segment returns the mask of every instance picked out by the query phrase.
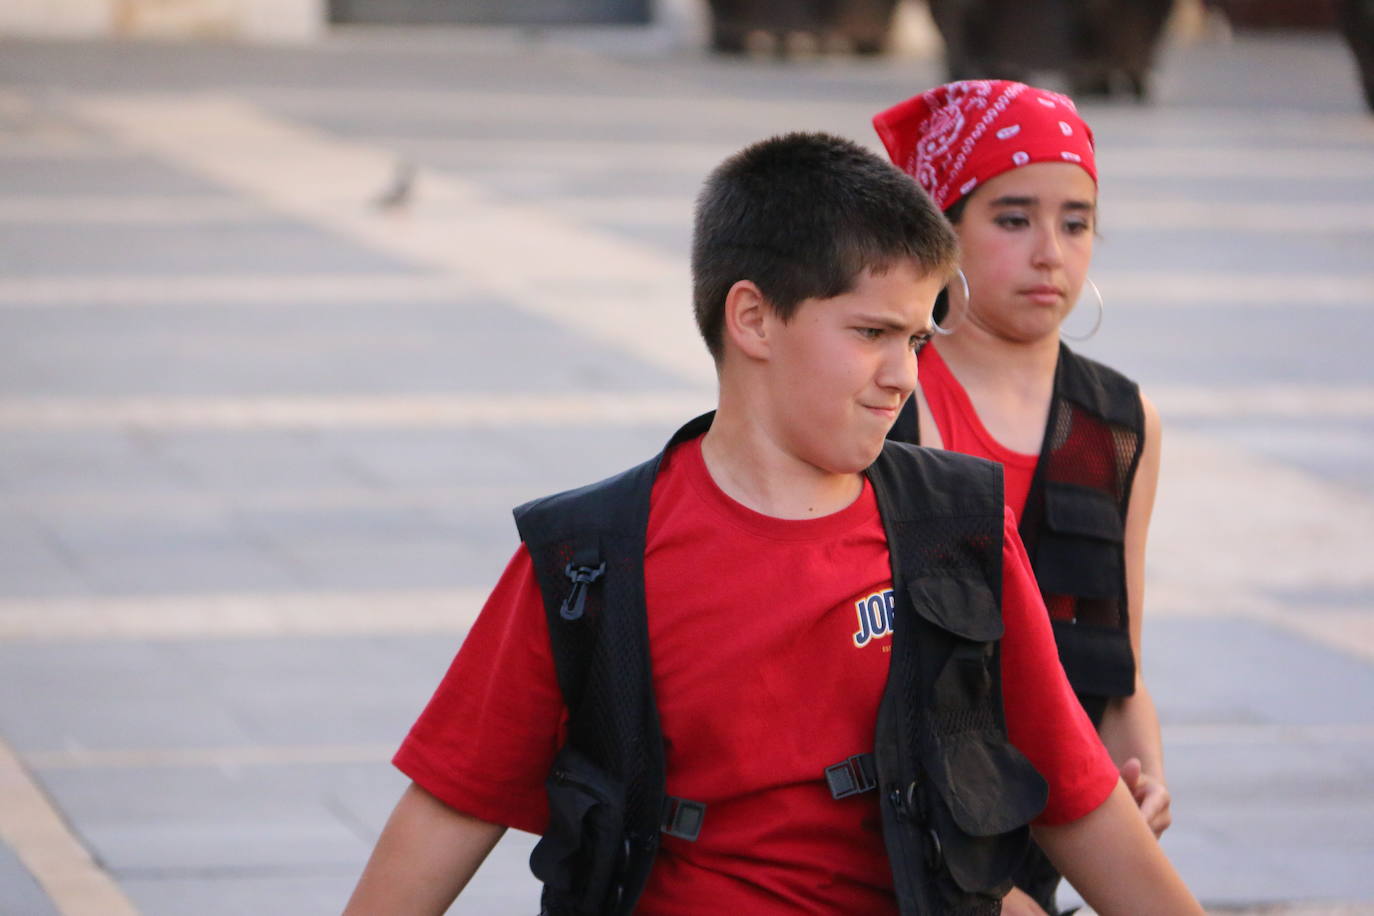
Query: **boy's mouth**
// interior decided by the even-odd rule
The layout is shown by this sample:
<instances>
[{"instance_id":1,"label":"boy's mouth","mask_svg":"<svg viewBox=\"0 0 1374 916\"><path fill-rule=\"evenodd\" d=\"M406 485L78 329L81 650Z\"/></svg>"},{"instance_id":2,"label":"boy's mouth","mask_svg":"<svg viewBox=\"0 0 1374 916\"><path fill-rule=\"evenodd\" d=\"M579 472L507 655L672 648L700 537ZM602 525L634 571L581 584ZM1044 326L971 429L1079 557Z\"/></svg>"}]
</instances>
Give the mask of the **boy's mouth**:
<instances>
[{"instance_id":1,"label":"boy's mouth","mask_svg":"<svg viewBox=\"0 0 1374 916\"><path fill-rule=\"evenodd\" d=\"M901 404L892 406L870 405L864 405L868 409L887 419L895 420L899 412Z\"/></svg>"}]
</instances>

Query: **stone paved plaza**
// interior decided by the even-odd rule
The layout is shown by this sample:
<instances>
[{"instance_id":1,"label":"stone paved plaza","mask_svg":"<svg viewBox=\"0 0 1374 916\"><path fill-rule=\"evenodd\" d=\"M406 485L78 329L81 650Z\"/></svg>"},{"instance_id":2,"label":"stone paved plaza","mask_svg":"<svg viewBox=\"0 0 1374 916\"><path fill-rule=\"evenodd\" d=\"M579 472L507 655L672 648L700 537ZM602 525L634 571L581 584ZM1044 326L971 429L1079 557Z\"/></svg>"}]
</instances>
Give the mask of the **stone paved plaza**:
<instances>
[{"instance_id":1,"label":"stone paved plaza","mask_svg":"<svg viewBox=\"0 0 1374 916\"><path fill-rule=\"evenodd\" d=\"M693 195L707 170L742 144L787 129L828 129L878 148L867 121L878 110L940 80L933 57L712 60L671 31L358 30L339 30L309 49L186 44L0 42L0 914L156 915L338 912L404 782L387 763L516 544L508 508L526 498L600 477L651 454L679 420L712 403L711 366L690 325L686 261ZM1214 912L1374 913L1374 117L1362 111L1349 55L1333 36L1240 36L1167 48L1152 105L1085 105L1099 138L1103 220L1094 276L1108 303L1103 332L1081 348L1139 378L1165 417L1165 464L1150 554L1144 665L1161 711L1175 818L1164 847ZM509 835L454 912L534 913L537 892L524 866L532 838ZM398 178L410 185L398 207L378 203Z\"/></svg>"}]
</instances>

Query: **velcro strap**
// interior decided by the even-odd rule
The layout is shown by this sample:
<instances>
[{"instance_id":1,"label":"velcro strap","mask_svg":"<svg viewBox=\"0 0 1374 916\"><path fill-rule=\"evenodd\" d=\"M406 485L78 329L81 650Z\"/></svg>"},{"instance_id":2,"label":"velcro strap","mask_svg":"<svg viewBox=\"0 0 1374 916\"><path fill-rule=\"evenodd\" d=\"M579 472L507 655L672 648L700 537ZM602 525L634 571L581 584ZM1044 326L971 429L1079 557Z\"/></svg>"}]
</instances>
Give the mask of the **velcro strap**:
<instances>
[{"instance_id":1,"label":"velcro strap","mask_svg":"<svg viewBox=\"0 0 1374 916\"><path fill-rule=\"evenodd\" d=\"M852 756L846 760L826 768L825 778L833 798L839 800L874 789L877 785L875 760L871 752Z\"/></svg>"},{"instance_id":2,"label":"velcro strap","mask_svg":"<svg viewBox=\"0 0 1374 916\"><path fill-rule=\"evenodd\" d=\"M694 842L699 836L707 806L703 803L696 802L668 795L665 799L661 829L667 835Z\"/></svg>"}]
</instances>

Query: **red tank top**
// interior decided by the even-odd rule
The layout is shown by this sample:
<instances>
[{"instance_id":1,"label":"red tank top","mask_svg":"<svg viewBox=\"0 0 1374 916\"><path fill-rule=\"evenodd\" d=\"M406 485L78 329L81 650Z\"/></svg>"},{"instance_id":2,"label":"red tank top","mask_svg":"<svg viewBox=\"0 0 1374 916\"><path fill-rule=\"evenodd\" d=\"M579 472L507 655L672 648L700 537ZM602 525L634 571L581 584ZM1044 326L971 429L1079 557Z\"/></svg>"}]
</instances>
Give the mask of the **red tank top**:
<instances>
[{"instance_id":1,"label":"red tank top","mask_svg":"<svg viewBox=\"0 0 1374 916\"><path fill-rule=\"evenodd\" d=\"M981 422L966 391L954 376L933 343L923 347L918 357L918 374L920 387L942 440L943 448L996 461L1004 467L1005 500L1019 522L1028 494L1039 456L1010 450L995 440Z\"/></svg>"}]
</instances>

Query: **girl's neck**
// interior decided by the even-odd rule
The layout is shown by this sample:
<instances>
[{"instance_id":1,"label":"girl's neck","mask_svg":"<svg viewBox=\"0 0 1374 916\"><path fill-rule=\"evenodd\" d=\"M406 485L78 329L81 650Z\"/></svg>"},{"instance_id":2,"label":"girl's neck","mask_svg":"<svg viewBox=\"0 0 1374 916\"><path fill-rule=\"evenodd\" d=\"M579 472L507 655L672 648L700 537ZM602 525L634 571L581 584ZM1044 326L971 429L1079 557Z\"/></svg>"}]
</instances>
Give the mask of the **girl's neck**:
<instances>
[{"instance_id":1,"label":"girl's neck","mask_svg":"<svg viewBox=\"0 0 1374 916\"><path fill-rule=\"evenodd\" d=\"M1031 343L1010 342L990 335L971 325L938 342L938 351L967 395L984 428L1000 444L1011 451L1030 454L1039 453L1049 412L1059 348L1058 340L1053 335Z\"/></svg>"},{"instance_id":2,"label":"girl's neck","mask_svg":"<svg viewBox=\"0 0 1374 916\"><path fill-rule=\"evenodd\" d=\"M981 388L998 388L1027 392L1047 390L1052 383L1059 355L1059 342L1056 336L1047 336L1032 342L1007 341L969 323L947 337L936 338L940 355L965 387L974 384Z\"/></svg>"}]
</instances>

